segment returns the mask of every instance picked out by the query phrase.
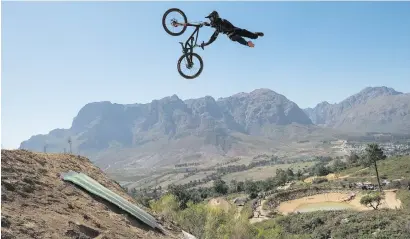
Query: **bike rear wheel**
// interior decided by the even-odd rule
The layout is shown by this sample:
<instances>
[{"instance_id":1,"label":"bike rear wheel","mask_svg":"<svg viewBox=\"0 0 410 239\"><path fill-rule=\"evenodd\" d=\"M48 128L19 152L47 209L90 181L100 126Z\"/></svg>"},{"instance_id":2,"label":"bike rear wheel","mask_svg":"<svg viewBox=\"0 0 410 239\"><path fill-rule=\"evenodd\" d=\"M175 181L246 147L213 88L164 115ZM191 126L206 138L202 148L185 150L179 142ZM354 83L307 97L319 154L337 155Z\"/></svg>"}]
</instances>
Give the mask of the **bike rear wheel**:
<instances>
[{"instance_id":1,"label":"bike rear wheel","mask_svg":"<svg viewBox=\"0 0 410 239\"><path fill-rule=\"evenodd\" d=\"M192 54L183 55L179 58L177 66L179 74L186 79L193 79L199 76L201 73L203 69L203 65L204 66L202 58L196 53L192 53ZM194 74L188 74L184 73L182 67L184 67L184 66L193 73ZM192 56L192 61L193 65L191 66L189 66L189 59L186 58L190 56ZM195 68L196 65L197 67L199 63L199 68ZM191 69L198 69L196 70L191 71Z\"/></svg>"},{"instance_id":2,"label":"bike rear wheel","mask_svg":"<svg viewBox=\"0 0 410 239\"><path fill-rule=\"evenodd\" d=\"M167 33L173 36L177 36L181 35L186 31L187 27L188 26L176 26L172 25L173 21L178 23L183 24L188 22L185 13L181 10L177 8L171 8L166 11L163 16L162 20L162 24L164 28ZM174 18L172 18L167 21L167 17L170 15L171 16L179 16L179 20ZM178 31L174 31L172 30L177 30L175 29L181 29ZM168 23L169 25L171 27L168 27Z\"/></svg>"}]
</instances>

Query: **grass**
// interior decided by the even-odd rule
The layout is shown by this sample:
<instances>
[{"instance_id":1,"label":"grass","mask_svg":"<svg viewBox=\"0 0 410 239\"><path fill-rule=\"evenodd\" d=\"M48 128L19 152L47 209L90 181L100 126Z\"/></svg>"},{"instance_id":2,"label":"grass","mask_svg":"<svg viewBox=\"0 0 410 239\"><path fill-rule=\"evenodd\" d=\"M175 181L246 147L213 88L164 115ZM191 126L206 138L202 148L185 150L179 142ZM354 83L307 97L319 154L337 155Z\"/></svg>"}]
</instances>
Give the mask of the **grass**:
<instances>
[{"instance_id":1,"label":"grass","mask_svg":"<svg viewBox=\"0 0 410 239\"><path fill-rule=\"evenodd\" d=\"M392 157L382 161L378 161L377 163L380 177L385 177L389 179L393 179L408 178L410 175L410 156L402 156L400 157ZM374 168L371 166L367 168L362 170L361 171L362 167L356 167L345 170L339 173L341 175L349 175L352 177L358 177L371 178L377 175L376 174Z\"/></svg>"},{"instance_id":2,"label":"grass","mask_svg":"<svg viewBox=\"0 0 410 239\"><path fill-rule=\"evenodd\" d=\"M360 166L356 167L354 167L341 171L343 172L337 173L341 176L344 176L353 174L362 169L364 168Z\"/></svg>"},{"instance_id":3,"label":"grass","mask_svg":"<svg viewBox=\"0 0 410 239\"><path fill-rule=\"evenodd\" d=\"M410 190L402 189L397 192L397 197L402 203L402 208L405 210L410 211Z\"/></svg>"},{"instance_id":4,"label":"grass","mask_svg":"<svg viewBox=\"0 0 410 239\"><path fill-rule=\"evenodd\" d=\"M393 157L388 159L384 161L378 162L379 175L382 176L386 176L390 179L407 178L410 176L410 157L408 156L406 157ZM371 170L371 174L372 176L376 176L374 170Z\"/></svg>"},{"instance_id":5,"label":"grass","mask_svg":"<svg viewBox=\"0 0 410 239\"><path fill-rule=\"evenodd\" d=\"M237 172L229 174L223 176L222 179L227 182L230 182L231 180L244 181L247 179L252 180L264 180L271 177L275 176L276 172L276 170L280 168L282 169L293 168L293 170L298 171L296 170L301 169L304 167L308 167L314 164L313 162L304 162L302 163L288 164L259 167L253 168L249 170L240 172Z\"/></svg>"}]
</instances>

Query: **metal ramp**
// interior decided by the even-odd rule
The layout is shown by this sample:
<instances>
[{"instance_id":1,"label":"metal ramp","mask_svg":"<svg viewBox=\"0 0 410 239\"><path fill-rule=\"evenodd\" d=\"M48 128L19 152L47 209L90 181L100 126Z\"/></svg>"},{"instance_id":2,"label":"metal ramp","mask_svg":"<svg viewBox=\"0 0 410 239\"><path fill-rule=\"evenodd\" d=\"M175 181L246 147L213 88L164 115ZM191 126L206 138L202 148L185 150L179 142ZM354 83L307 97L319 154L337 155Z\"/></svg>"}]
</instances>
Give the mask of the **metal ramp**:
<instances>
[{"instance_id":1,"label":"metal ramp","mask_svg":"<svg viewBox=\"0 0 410 239\"><path fill-rule=\"evenodd\" d=\"M88 176L82 173L78 173L73 171L69 171L69 172L61 174L62 180L69 181L81 187L91 193L108 201L117 206L131 215L148 225L154 229L158 229L163 232L164 232L163 228L158 224L155 218L146 212L135 205L129 202L122 197L103 186L95 180Z\"/></svg>"}]
</instances>

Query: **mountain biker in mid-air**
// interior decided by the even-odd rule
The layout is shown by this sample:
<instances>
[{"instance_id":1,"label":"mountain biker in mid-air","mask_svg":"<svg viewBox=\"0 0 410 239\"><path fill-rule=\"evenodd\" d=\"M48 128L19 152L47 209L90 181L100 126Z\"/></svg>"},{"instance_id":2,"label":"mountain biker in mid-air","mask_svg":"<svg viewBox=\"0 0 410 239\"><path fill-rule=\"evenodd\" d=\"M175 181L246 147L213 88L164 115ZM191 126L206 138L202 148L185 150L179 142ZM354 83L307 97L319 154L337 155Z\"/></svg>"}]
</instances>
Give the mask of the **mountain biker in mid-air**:
<instances>
[{"instance_id":1,"label":"mountain biker in mid-air","mask_svg":"<svg viewBox=\"0 0 410 239\"><path fill-rule=\"evenodd\" d=\"M246 41L243 37L254 39L265 35L261 32L251 32L245 29L242 29L235 26L227 20L220 18L217 11L212 11L206 18L210 19L210 24L205 22L205 25L210 26L216 29L214 33L210 39L207 43L202 43L201 46L202 47L209 45L215 41L219 34L219 33L226 34L231 40L250 47L254 47L254 43L251 41Z\"/></svg>"}]
</instances>

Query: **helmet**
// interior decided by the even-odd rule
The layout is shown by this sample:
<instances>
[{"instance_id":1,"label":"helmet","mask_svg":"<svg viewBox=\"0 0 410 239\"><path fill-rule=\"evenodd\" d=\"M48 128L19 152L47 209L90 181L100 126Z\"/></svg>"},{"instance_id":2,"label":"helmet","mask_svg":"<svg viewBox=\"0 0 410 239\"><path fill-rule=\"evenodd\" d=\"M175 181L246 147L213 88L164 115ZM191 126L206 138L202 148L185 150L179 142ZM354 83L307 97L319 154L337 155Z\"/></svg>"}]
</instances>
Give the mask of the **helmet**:
<instances>
[{"instance_id":1,"label":"helmet","mask_svg":"<svg viewBox=\"0 0 410 239\"><path fill-rule=\"evenodd\" d=\"M210 20L211 21L215 21L218 17L219 19L219 13L216 11L212 11L209 15L204 18L209 18Z\"/></svg>"}]
</instances>

